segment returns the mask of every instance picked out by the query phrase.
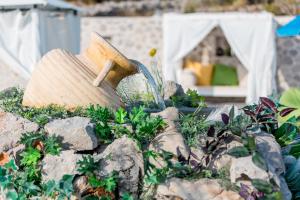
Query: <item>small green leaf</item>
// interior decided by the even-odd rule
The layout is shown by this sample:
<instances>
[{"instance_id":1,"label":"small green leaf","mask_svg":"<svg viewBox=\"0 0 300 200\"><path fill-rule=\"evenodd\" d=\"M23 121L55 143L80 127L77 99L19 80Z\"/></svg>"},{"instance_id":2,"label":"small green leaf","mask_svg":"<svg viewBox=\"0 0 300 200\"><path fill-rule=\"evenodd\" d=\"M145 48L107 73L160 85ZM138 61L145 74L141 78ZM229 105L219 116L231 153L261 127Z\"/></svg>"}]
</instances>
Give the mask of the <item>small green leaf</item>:
<instances>
[{"instance_id":1,"label":"small green leaf","mask_svg":"<svg viewBox=\"0 0 300 200\"><path fill-rule=\"evenodd\" d=\"M41 153L38 150L31 147L29 147L29 148L20 154L22 158L21 160L21 164L24 166L33 166L37 165L37 164L41 157Z\"/></svg>"},{"instance_id":2,"label":"small green leaf","mask_svg":"<svg viewBox=\"0 0 300 200\"><path fill-rule=\"evenodd\" d=\"M113 175L109 177L104 179L104 186L106 190L106 191L111 192L113 192L115 189L117 184L116 182L115 175L114 177Z\"/></svg>"},{"instance_id":3,"label":"small green leaf","mask_svg":"<svg viewBox=\"0 0 300 200\"><path fill-rule=\"evenodd\" d=\"M234 147L229 150L228 149L228 154L237 158L241 157L245 157L250 155L248 149L246 147L242 146L236 146L238 147Z\"/></svg>"},{"instance_id":4,"label":"small green leaf","mask_svg":"<svg viewBox=\"0 0 300 200\"><path fill-rule=\"evenodd\" d=\"M252 179L252 184L257 190L265 193L268 194L272 193L273 189L273 186L268 182L264 180L258 179Z\"/></svg>"},{"instance_id":5,"label":"small green leaf","mask_svg":"<svg viewBox=\"0 0 300 200\"><path fill-rule=\"evenodd\" d=\"M18 200L18 193L14 190L10 190L12 191L8 191L6 195L7 200Z\"/></svg>"},{"instance_id":6,"label":"small green leaf","mask_svg":"<svg viewBox=\"0 0 300 200\"><path fill-rule=\"evenodd\" d=\"M6 169L10 169L14 171L18 170L18 168L16 164L15 163L14 159L11 159L9 162L4 165L4 166Z\"/></svg>"},{"instance_id":7,"label":"small green leaf","mask_svg":"<svg viewBox=\"0 0 300 200\"><path fill-rule=\"evenodd\" d=\"M122 196L122 200L134 200L134 198L128 193L124 193Z\"/></svg>"},{"instance_id":8,"label":"small green leaf","mask_svg":"<svg viewBox=\"0 0 300 200\"><path fill-rule=\"evenodd\" d=\"M56 184L54 180L51 180L42 185L44 194L49 197L52 196L55 191L56 187Z\"/></svg>"},{"instance_id":9,"label":"small green leaf","mask_svg":"<svg viewBox=\"0 0 300 200\"><path fill-rule=\"evenodd\" d=\"M59 155L62 149L62 147L60 146L62 146L60 141L58 137L54 135L48 137L47 138L44 143L45 147L45 153L48 154L55 155Z\"/></svg>"},{"instance_id":10,"label":"small green leaf","mask_svg":"<svg viewBox=\"0 0 300 200\"><path fill-rule=\"evenodd\" d=\"M253 136L248 136L246 139L246 145L248 149L252 152L254 152L256 149L255 137Z\"/></svg>"},{"instance_id":11,"label":"small green leaf","mask_svg":"<svg viewBox=\"0 0 300 200\"><path fill-rule=\"evenodd\" d=\"M229 115L230 122L232 122L234 119L235 112L234 111L234 106L232 106L230 110Z\"/></svg>"},{"instance_id":12,"label":"small green leaf","mask_svg":"<svg viewBox=\"0 0 300 200\"><path fill-rule=\"evenodd\" d=\"M127 112L122 108L119 108L115 114L115 122L121 124L125 123L126 121Z\"/></svg>"},{"instance_id":13,"label":"small green leaf","mask_svg":"<svg viewBox=\"0 0 300 200\"><path fill-rule=\"evenodd\" d=\"M255 165L264 170L267 171L268 168L266 163L262 156L257 152L254 152L252 156L252 160Z\"/></svg>"}]
</instances>

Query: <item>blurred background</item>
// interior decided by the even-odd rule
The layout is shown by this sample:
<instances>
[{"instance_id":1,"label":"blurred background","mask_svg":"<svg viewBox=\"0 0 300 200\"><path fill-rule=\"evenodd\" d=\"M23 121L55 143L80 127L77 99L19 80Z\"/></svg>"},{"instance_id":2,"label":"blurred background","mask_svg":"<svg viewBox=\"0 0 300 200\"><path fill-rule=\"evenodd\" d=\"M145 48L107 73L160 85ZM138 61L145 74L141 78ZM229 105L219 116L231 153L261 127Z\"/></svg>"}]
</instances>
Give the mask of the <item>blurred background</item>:
<instances>
[{"instance_id":1,"label":"blurred background","mask_svg":"<svg viewBox=\"0 0 300 200\"><path fill-rule=\"evenodd\" d=\"M127 0L69 0L63 1L39 0L24 0L25 3L12 3L17 0L7 1L7 5L0 2L1 13L0 18L0 49L2 53L0 68L0 90L8 87L17 85L24 87L28 80L28 76L34 67L34 63L50 50L56 48L63 48L77 54L89 45L90 33L96 31L129 58L138 60L146 65L154 76L158 83L163 82L163 65L166 36L164 34L163 19L165 13L208 13L212 14L223 13L233 13L239 17L239 13L255 16L258 13L267 13L271 16L274 27L271 35L274 39L274 44L271 51L276 53L274 61L274 73L272 72L270 80L275 81L276 88L272 88L273 95L279 93L291 87L298 87L300 83L300 41L298 37L279 37L275 34L277 29L291 21L300 13L300 0ZM232 48L220 26L214 26L207 35L182 58L182 68L180 82L185 88L194 88L210 102L215 103L244 103L249 95L249 85L255 85L256 90L260 89L259 83L249 81L249 69ZM7 13L21 11L23 16L34 9L45 15L45 19L39 24L37 36L32 40L39 40L34 48L28 51L24 30L13 36L11 34L20 23L20 19L7 21L10 17L4 18ZM147 93L147 85L142 75L140 74L124 81L122 90L135 94ZM248 37L245 43L250 44L254 41L255 37ZM155 55L148 55L151 48L156 50ZM21 23L29 23L30 19L26 18ZM21 72L23 67L25 77ZM222 75L216 75L216 70ZM16 44L11 45L13 39ZM11 32L3 33L9 29ZM36 56L29 52L35 52ZM27 33L33 37L32 33Z\"/></svg>"}]
</instances>

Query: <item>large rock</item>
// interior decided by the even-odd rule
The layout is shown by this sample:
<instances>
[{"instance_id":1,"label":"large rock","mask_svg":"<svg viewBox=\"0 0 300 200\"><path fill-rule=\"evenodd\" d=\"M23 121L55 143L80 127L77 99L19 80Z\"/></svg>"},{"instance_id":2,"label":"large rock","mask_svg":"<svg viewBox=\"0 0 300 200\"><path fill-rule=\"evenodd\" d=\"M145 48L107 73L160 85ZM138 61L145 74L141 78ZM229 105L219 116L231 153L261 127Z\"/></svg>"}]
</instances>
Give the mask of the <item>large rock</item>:
<instances>
[{"instance_id":1,"label":"large rock","mask_svg":"<svg viewBox=\"0 0 300 200\"><path fill-rule=\"evenodd\" d=\"M71 117L73 118L61 119L55 120L45 125L45 129L49 134L50 135L56 135L62 138L63 142L64 149L72 149L78 151L88 150L92 150L96 148L98 145L98 141L96 136L94 132L94 128L92 123L91 123L89 118L79 117Z\"/></svg>"},{"instance_id":2,"label":"large rock","mask_svg":"<svg viewBox=\"0 0 300 200\"><path fill-rule=\"evenodd\" d=\"M171 98L169 97L176 96L180 96L184 95L184 91L181 85L173 81L166 81L164 84L164 99L167 100Z\"/></svg>"},{"instance_id":3,"label":"large rock","mask_svg":"<svg viewBox=\"0 0 300 200\"><path fill-rule=\"evenodd\" d=\"M288 187L288 186L284 177L283 176L282 174L279 178L280 180L280 190L282 194L284 200L291 200L292 198L292 194Z\"/></svg>"},{"instance_id":4,"label":"large rock","mask_svg":"<svg viewBox=\"0 0 300 200\"><path fill-rule=\"evenodd\" d=\"M222 113L229 114L230 111L232 107L232 105L224 105L224 106L216 108L213 110L211 112L208 116L206 120L206 121L211 122L222 121L221 113L222 115ZM236 116L241 113L238 109L238 107L234 106L234 110L235 116Z\"/></svg>"},{"instance_id":5,"label":"large rock","mask_svg":"<svg viewBox=\"0 0 300 200\"><path fill-rule=\"evenodd\" d=\"M29 132L34 132L38 130L39 126L35 123L16 115L9 113L4 112L0 112L0 152L9 150L17 146L17 144L21 138L22 134Z\"/></svg>"},{"instance_id":6,"label":"large rock","mask_svg":"<svg viewBox=\"0 0 300 200\"><path fill-rule=\"evenodd\" d=\"M230 138L230 141L227 141L223 144L218 146L218 147L220 150L213 154L215 155L211 157L211 161L208 167L212 170L217 171L221 169L222 168L227 168L231 166L232 165L232 161L235 159L234 157L229 155L228 152L231 149L235 147L242 146L243 146L243 144L233 138L232 141Z\"/></svg>"},{"instance_id":7,"label":"large rock","mask_svg":"<svg viewBox=\"0 0 300 200\"><path fill-rule=\"evenodd\" d=\"M165 183L158 186L156 194L156 199L163 200L181 199L184 200L239 200L243 199L235 192L231 191L227 191L220 186L217 180L206 179L202 179L193 181L183 180L185 179L172 178Z\"/></svg>"},{"instance_id":8,"label":"large rock","mask_svg":"<svg viewBox=\"0 0 300 200\"><path fill-rule=\"evenodd\" d=\"M154 138L149 147L150 151L151 150L162 153L160 152L164 151L172 153L176 155L180 152L182 156L183 156L187 159L189 155L189 149L185 143L184 139L181 133L177 130L176 126L176 122L179 118L179 114L178 109L177 109L173 107L170 107L159 113L151 114L154 115L158 115L160 116L167 122L168 126L164 131L165 132L161 133ZM150 158L150 160L149 161L157 167L161 167L165 166L165 164L163 160L158 158L156 159Z\"/></svg>"},{"instance_id":9,"label":"large rock","mask_svg":"<svg viewBox=\"0 0 300 200\"><path fill-rule=\"evenodd\" d=\"M100 160L100 170L96 173L100 177L104 177L110 174L115 171L119 173L119 181L118 183L120 195L126 192L130 193L137 199L139 188L139 183L140 179L144 176L144 165L142 152L138 148L135 142L124 135L122 138L117 139L107 147L103 153L97 156L95 156L95 160Z\"/></svg>"},{"instance_id":10,"label":"large rock","mask_svg":"<svg viewBox=\"0 0 300 200\"><path fill-rule=\"evenodd\" d=\"M234 183L238 182L243 179L243 175L247 175L249 178L254 179L260 179L264 180L269 181L269 174L265 171L254 164L252 160L252 156L246 156L248 157L243 157L237 158L232 160L232 163L230 169L230 178L232 183Z\"/></svg>"},{"instance_id":11,"label":"large rock","mask_svg":"<svg viewBox=\"0 0 300 200\"><path fill-rule=\"evenodd\" d=\"M261 134L256 134L256 137L255 137L257 148L260 153L265 160L266 160L269 170L279 176L281 174L285 172L285 166L282 158L280 145L276 142L276 140L273 135L265 133L259 133Z\"/></svg>"},{"instance_id":12,"label":"large rock","mask_svg":"<svg viewBox=\"0 0 300 200\"><path fill-rule=\"evenodd\" d=\"M44 158L42 162L42 181L45 182L52 180L58 181L64 176L62 175L68 174L73 175L78 174L77 169L76 163L80 160L82 159L82 155L76 154L75 155L75 151L71 150L66 150L68 151L62 151L59 156L55 156L47 154Z\"/></svg>"}]
</instances>

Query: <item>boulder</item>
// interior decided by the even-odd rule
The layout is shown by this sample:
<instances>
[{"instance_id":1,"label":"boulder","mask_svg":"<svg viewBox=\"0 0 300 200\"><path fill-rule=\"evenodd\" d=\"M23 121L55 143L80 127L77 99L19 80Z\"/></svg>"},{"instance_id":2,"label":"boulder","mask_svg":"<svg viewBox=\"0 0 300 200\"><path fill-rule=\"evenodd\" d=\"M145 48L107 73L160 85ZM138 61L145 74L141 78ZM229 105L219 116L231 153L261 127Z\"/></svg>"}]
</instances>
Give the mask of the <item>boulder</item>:
<instances>
[{"instance_id":1,"label":"boulder","mask_svg":"<svg viewBox=\"0 0 300 200\"><path fill-rule=\"evenodd\" d=\"M285 172L285 166L282 158L281 149L280 145L277 142L273 135L266 133L259 133L261 134L256 134L256 137L255 137L257 148L260 153L265 160L266 160L269 170L279 176L281 174Z\"/></svg>"},{"instance_id":2,"label":"boulder","mask_svg":"<svg viewBox=\"0 0 300 200\"><path fill-rule=\"evenodd\" d=\"M138 148L135 142L127 137L128 136L124 136L118 139L117 139L106 148L102 154L95 156L95 160L100 162L100 169L97 173L97 177L105 177L115 171L119 174L119 178L118 187L120 195L126 192L132 194L134 198L137 198L139 189L139 180L143 177L144 173L144 165L142 152Z\"/></svg>"},{"instance_id":3,"label":"boulder","mask_svg":"<svg viewBox=\"0 0 300 200\"><path fill-rule=\"evenodd\" d=\"M223 121L222 120L221 114L223 114L221 113L229 114L230 111L232 107L232 105L224 105L224 106L216 108L213 110L211 112L208 116L206 120L206 121L211 122ZM238 109L238 107L234 106L235 116L236 116L241 112Z\"/></svg>"},{"instance_id":4,"label":"boulder","mask_svg":"<svg viewBox=\"0 0 300 200\"><path fill-rule=\"evenodd\" d=\"M76 154L75 155L75 151L71 150L66 150L68 151L62 151L59 156L55 156L47 154L44 158L42 162L42 181L45 182L52 180L58 181L64 176L62 175L68 174L73 175L78 174L77 169L76 163L80 160L82 159L82 155Z\"/></svg>"},{"instance_id":5,"label":"boulder","mask_svg":"<svg viewBox=\"0 0 300 200\"><path fill-rule=\"evenodd\" d=\"M292 198L292 194L288 187L288 186L284 177L283 176L282 174L279 178L280 180L280 190L282 194L283 198L283 200L291 200Z\"/></svg>"},{"instance_id":6,"label":"boulder","mask_svg":"<svg viewBox=\"0 0 300 200\"><path fill-rule=\"evenodd\" d=\"M167 100L171 98L169 97L176 96L180 96L184 95L184 91L181 85L173 81L166 81L164 84L164 99Z\"/></svg>"},{"instance_id":7,"label":"boulder","mask_svg":"<svg viewBox=\"0 0 300 200\"><path fill-rule=\"evenodd\" d=\"M226 168L231 166L233 159L236 159L232 156L226 153L231 149L235 147L242 146L244 145L242 143L238 141L233 139L233 140L229 142L222 145L218 146L219 149L223 149L225 150L221 150L215 153L211 160L209 167L212 170L217 171L221 169L222 168L226 167Z\"/></svg>"},{"instance_id":8,"label":"boulder","mask_svg":"<svg viewBox=\"0 0 300 200\"><path fill-rule=\"evenodd\" d=\"M230 178L232 183L236 183L237 182L243 178L243 175L247 175L249 178L254 179L260 179L264 180L269 181L269 174L265 171L254 164L252 160L252 156L246 156L248 157L243 157L232 159L232 161L230 169Z\"/></svg>"},{"instance_id":9,"label":"boulder","mask_svg":"<svg viewBox=\"0 0 300 200\"><path fill-rule=\"evenodd\" d=\"M200 200L198 199L205 200L242 200L239 194L235 192L226 190L221 187L217 180L207 179L203 179L195 180L191 181L177 178L172 178L165 183L158 186L156 194L156 199L165 200L177 199L188 200Z\"/></svg>"},{"instance_id":10,"label":"boulder","mask_svg":"<svg viewBox=\"0 0 300 200\"><path fill-rule=\"evenodd\" d=\"M189 149L185 143L184 139L181 133L177 130L176 126L176 122L179 118L179 113L177 108L173 107L170 107L159 113L151 114L154 115L158 115L160 116L167 122L168 126L165 130L154 138L149 147L149 150L154 150L152 151L160 152L164 151L172 153L176 155L180 152L182 156L183 156L187 159L189 155ZM165 164L163 160L158 158L159 159L153 160L155 159L151 158L148 160L157 167L159 168L165 166Z\"/></svg>"},{"instance_id":11,"label":"boulder","mask_svg":"<svg viewBox=\"0 0 300 200\"><path fill-rule=\"evenodd\" d=\"M14 114L9 113L5 112L0 112L0 152L9 150L17 146L18 141L19 141L23 133L32 132L36 132L39 128L38 124L35 123L21 117Z\"/></svg>"},{"instance_id":12,"label":"boulder","mask_svg":"<svg viewBox=\"0 0 300 200\"><path fill-rule=\"evenodd\" d=\"M71 117L73 118L61 119L55 120L45 125L45 129L49 134L50 135L56 135L62 139L64 149L70 149L78 151L91 150L95 149L98 145L98 140L94 132L94 128L89 118L79 117Z\"/></svg>"},{"instance_id":13,"label":"boulder","mask_svg":"<svg viewBox=\"0 0 300 200\"><path fill-rule=\"evenodd\" d=\"M92 189L92 187L90 186L88 182L88 178L87 177L82 175L83 176L78 176L74 178L73 182L73 186L74 190L75 193L79 200L80 199L81 199L83 195L87 190Z\"/></svg>"}]
</instances>

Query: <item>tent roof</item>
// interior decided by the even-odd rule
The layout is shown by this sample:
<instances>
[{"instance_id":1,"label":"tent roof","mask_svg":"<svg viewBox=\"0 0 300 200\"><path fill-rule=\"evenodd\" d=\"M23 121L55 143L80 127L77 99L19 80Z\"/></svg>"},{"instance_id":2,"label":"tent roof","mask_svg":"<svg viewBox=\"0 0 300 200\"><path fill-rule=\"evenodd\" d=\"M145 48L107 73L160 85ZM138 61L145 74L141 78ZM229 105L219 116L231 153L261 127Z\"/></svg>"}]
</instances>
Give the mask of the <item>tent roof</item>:
<instances>
[{"instance_id":1,"label":"tent roof","mask_svg":"<svg viewBox=\"0 0 300 200\"><path fill-rule=\"evenodd\" d=\"M79 11L79 8L73 5L61 0L1 0L0 3L0 8L4 9L6 8L10 9L15 8L26 8L31 7L35 5L43 7L45 7L48 9L60 9L75 10Z\"/></svg>"},{"instance_id":2,"label":"tent roof","mask_svg":"<svg viewBox=\"0 0 300 200\"><path fill-rule=\"evenodd\" d=\"M213 13L191 13L187 14L169 13L165 14L164 16L168 18L168 20L175 20L173 21L180 20L190 20L213 19L217 20L222 19L260 19L258 20L264 19L269 20L273 18L273 16L271 13L267 12L263 11L265 12L256 12L252 13L242 12L233 12Z\"/></svg>"},{"instance_id":3,"label":"tent roof","mask_svg":"<svg viewBox=\"0 0 300 200\"><path fill-rule=\"evenodd\" d=\"M285 25L281 27L277 30L277 33L276 31L278 37L287 37L296 36L300 35L300 16L296 16L295 18Z\"/></svg>"}]
</instances>

